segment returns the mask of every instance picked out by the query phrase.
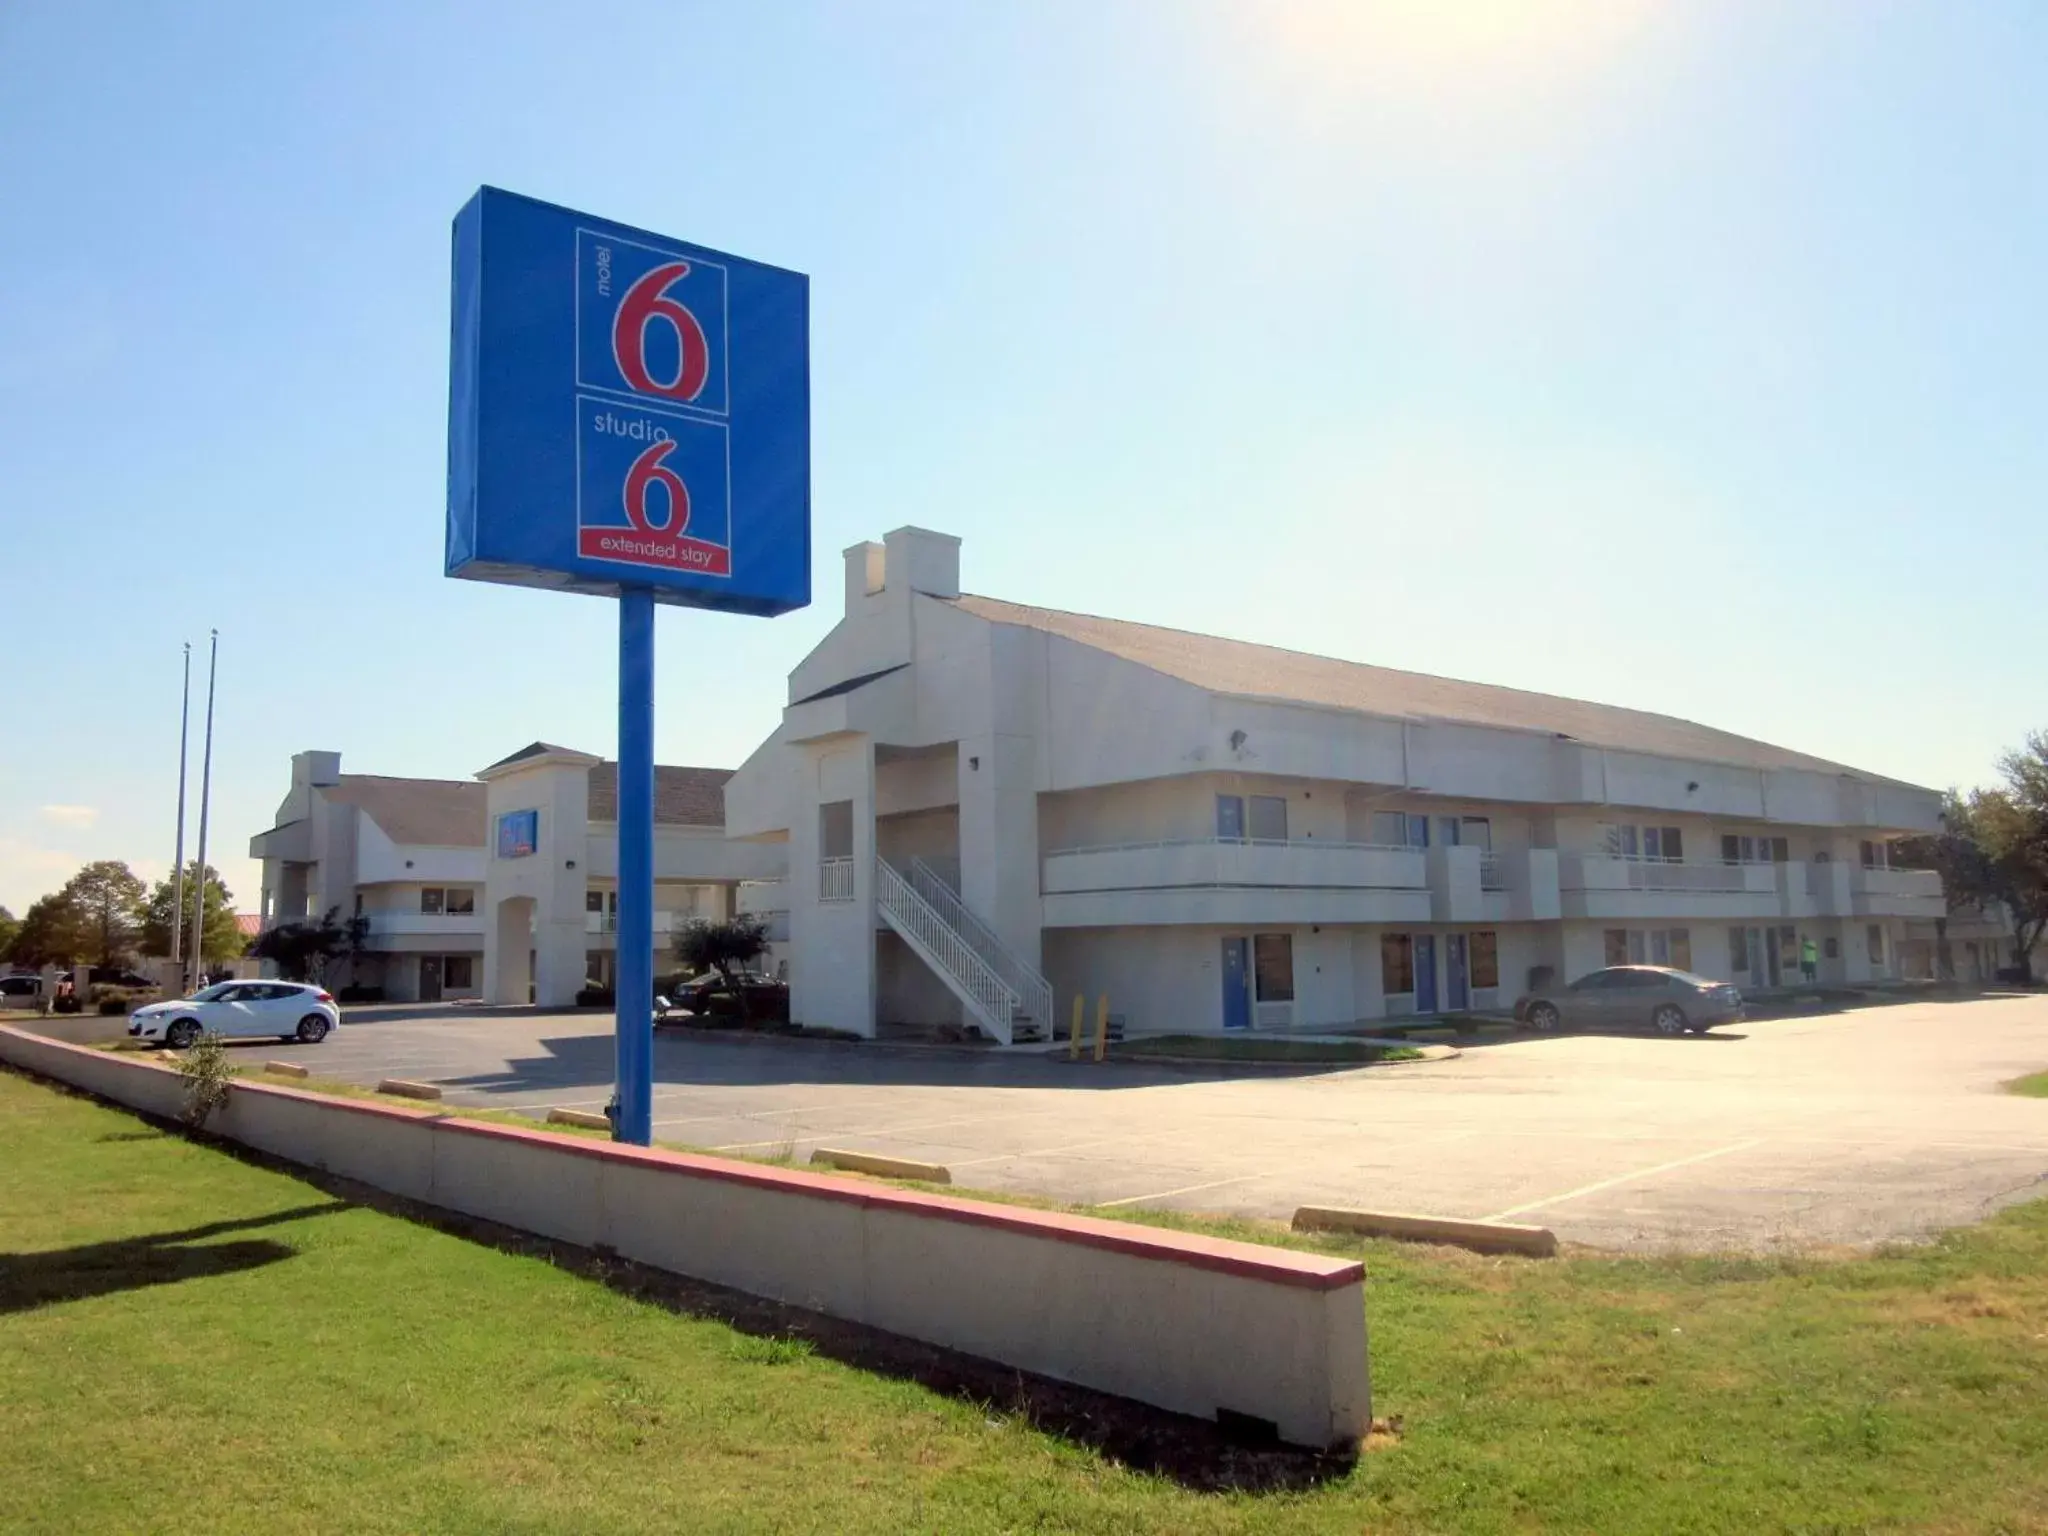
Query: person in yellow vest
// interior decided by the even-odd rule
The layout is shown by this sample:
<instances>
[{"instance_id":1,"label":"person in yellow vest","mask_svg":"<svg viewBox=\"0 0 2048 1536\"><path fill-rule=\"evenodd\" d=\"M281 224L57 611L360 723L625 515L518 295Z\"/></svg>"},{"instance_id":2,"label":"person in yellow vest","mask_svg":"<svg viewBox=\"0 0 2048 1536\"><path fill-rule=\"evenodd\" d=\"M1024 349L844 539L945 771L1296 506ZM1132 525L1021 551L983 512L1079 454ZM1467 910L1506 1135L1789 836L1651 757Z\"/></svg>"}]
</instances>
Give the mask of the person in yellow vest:
<instances>
[{"instance_id":1,"label":"person in yellow vest","mask_svg":"<svg viewBox=\"0 0 2048 1536\"><path fill-rule=\"evenodd\" d=\"M1800 955L1800 962L1803 979L1809 984L1817 979L1818 947L1815 941L1809 936L1802 940Z\"/></svg>"}]
</instances>

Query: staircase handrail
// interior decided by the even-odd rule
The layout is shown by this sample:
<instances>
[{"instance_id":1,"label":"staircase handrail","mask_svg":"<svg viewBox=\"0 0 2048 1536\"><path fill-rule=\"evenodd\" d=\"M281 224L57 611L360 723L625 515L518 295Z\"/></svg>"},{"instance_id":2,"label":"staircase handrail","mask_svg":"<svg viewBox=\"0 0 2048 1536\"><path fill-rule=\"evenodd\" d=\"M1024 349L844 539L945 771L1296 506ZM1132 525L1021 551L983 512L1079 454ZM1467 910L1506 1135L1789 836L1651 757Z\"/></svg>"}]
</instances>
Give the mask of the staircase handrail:
<instances>
[{"instance_id":1,"label":"staircase handrail","mask_svg":"<svg viewBox=\"0 0 2048 1536\"><path fill-rule=\"evenodd\" d=\"M894 867L878 856L876 860L878 905L909 941L926 951L982 1016L982 1021L1003 1044L1011 1043L1014 1017L1021 1001L1018 994L964 935Z\"/></svg>"},{"instance_id":2,"label":"staircase handrail","mask_svg":"<svg viewBox=\"0 0 2048 1536\"><path fill-rule=\"evenodd\" d=\"M909 862L909 879L913 889L936 909L949 925L960 931L1007 986L1018 995L1019 1005L1049 1038L1053 1031L1054 991L1049 981L1034 967L1009 947L986 921L966 905L959 892L923 859L914 856Z\"/></svg>"}]
</instances>

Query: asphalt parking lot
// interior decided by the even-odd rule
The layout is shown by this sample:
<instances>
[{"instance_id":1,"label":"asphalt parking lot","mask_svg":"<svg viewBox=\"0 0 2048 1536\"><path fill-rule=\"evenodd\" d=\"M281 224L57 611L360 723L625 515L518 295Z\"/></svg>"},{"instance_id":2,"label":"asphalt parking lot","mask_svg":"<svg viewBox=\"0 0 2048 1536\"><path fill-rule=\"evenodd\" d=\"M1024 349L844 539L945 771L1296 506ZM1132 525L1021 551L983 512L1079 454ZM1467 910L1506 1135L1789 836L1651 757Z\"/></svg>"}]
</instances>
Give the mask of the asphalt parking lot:
<instances>
[{"instance_id":1,"label":"asphalt parking lot","mask_svg":"<svg viewBox=\"0 0 2048 1536\"><path fill-rule=\"evenodd\" d=\"M2048 1066L2048 995L1898 1005L1726 1027L1707 1037L1575 1036L1525 1038L1469 1049L1460 1059L1294 1076L1203 1077L1141 1066L1069 1064L1035 1055L990 1058L694 1037L656 1039L656 1139L686 1146L802 1158L820 1144L882 1152L950 1165L956 1184L1111 1206L1158 1206L1284 1218L1306 1202L1541 1222L1569 1240L1608 1248L1772 1251L1918 1237L2048 1190L2048 1101L2004 1095L2001 1082ZM613 1075L609 1016L586 1013L488 1016L451 1008L348 1024L326 1044L294 1053L319 1073L368 1083L393 1075L442 1084L448 1102L542 1113L550 1106L602 1109Z\"/></svg>"}]
</instances>

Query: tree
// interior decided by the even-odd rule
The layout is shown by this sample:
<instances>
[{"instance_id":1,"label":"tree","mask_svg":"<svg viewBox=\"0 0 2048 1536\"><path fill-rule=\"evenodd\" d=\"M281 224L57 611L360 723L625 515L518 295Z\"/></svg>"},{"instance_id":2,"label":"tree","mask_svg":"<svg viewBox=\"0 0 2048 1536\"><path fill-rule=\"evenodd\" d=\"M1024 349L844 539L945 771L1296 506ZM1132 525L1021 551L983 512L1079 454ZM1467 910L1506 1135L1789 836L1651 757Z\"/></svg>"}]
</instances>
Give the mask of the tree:
<instances>
[{"instance_id":1,"label":"tree","mask_svg":"<svg viewBox=\"0 0 2048 1536\"><path fill-rule=\"evenodd\" d=\"M751 1019L750 1001L740 975L766 952L769 944L765 919L746 913L723 922L692 920L678 934L672 947L677 960L694 974L715 970L737 1001L743 1019Z\"/></svg>"},{"instance_id":2,"label":"tree","mask_svg":"<svg viewBox=\"0 0 2048 1536\"><path fill-rule=\"evenodd\" d=\"M78 911L85 929L87 957L92 965L115 966L131 954L139 936L145 887L124 862L102 859L85 865L61 891Z\"/></svg>"},{"instance_id":3,"label":"tree","mask_svg":"<svg viewBox=\"0 0 2048 1536\"><path fill-rule=\"evenodd\" d=\"M358 916L344 923L338 919L339 907L331 907L317 922L299 921L283 923L262 932L247 946L247 954L275 964L286 979L298 981L318 980L330 959L360 946L361 935L367 931L368 918Z\"/></svg>"},{"instance_id":4,"label":"tree","mask_svg":"<svg viewBox=\"0 0 2048 1536\"><path fill-rule=\"evenodd\" d=\"M2031 734L2024 749L2005 755L2000 764L2004 787L1950 794L1943 812L1943 831L1924 846L1925 856L1941 875L1950 907L1972 906L1988 910L2003 909L2014 931L2022 980L2031 983L2033 948L2048 928L2048 731Z\"/></svg>"},{"instance_id":5,"label":"tree","mask_svg":"<svg viewBox=\"0 0 2048 1536\"><path fill-rule=\"evenodd\" d=\"M216 870L207 865L206 933L200 963L232 959L242 954L246 944L233 909L233 897ZM160 880L151 890L143 912L140 943L143 954L169 958L171 954L172 908L178 894L175 877ZM187 865L183 886L183 913L179 924L181 944L188 960L192 953L190 929L200 870L196 859Z\"/></svg>"},{"instance_id":6,"label":"tree","mask_svg":"<svg viewBox=\"0 0 2048 1536\"><path fill-rule=\"evenodd\" d=\"M4 905L0 905L0 962L9 959L14 940L20 929L21 924Z\"/></svg>"},{"instance_id":7,"label":"tree","mask_svg":"<svg viewBox=\"0 0 2048 1536\"><path fill-rule=\"evenodd\" d=\"M65 891L41 897L26 910L10 947L9 958L17 965L34 968L50 964L70 965L88 951L89 939L83 914Z\"/></svg>"}]
</instances>

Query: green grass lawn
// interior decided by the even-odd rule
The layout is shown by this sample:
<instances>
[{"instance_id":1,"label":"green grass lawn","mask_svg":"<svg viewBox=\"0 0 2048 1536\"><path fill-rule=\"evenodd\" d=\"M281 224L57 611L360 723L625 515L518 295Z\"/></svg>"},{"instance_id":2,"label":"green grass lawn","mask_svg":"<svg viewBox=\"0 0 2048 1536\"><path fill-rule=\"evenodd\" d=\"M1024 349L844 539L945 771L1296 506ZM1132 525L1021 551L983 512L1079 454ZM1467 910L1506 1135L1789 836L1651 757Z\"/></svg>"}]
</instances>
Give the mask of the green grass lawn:
<instances>
[{"instance_id":1,"label":"green grass lawn","mask_svg":"<svg viewBox=\"0 0 2048 1536\"><path fill-rule=\"evenodd\" d=\"M1158 1222L1366 1257L1377 1413L1402 1420L1341 1477L1282 1493L1206 1492L1134 1472L1015 1413L851 1366L796 1339L761 1338L596 1281L579 1266L491 1246L382 1211L12 1075L0 1074L0 1531L935 1531L1523 1531L2038 1530L2048 1527L2048 1204L2028 1205L1928 1246L1861 1260L1524 1260L1291 1236L1264 1226L1157 1216Z\"/></svg>"},{"instance_id":2,"label":"green grass lawn","mask_svg":"<svg viewBox=\"0 0 2048 1536\"><path fill-rule=\"evenodd\" d=\"M2009 1092L2022 1096L2041 1098L2048 1098L2048 1070L2017 1078L2006 1085Z\"/></svg>"},{"instance_id":3,"label":"green grass lawn","mask_svg":"<svg viewBox=\"0 0 2048 1536\"><path fill-rule=\"evenodd\" d=\"M1421 1051L1410 1047L1375 1045L1354 1041L1310 1041L1279 1038L1208 1035L1168 1035L1142 1037L1111 1045L1112 1056L1152 1056L1211 1061L1327 1063L1361 1063L1423 1059Z\"/></svg>"}]
</instances>

